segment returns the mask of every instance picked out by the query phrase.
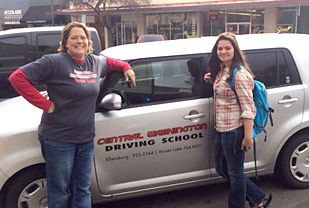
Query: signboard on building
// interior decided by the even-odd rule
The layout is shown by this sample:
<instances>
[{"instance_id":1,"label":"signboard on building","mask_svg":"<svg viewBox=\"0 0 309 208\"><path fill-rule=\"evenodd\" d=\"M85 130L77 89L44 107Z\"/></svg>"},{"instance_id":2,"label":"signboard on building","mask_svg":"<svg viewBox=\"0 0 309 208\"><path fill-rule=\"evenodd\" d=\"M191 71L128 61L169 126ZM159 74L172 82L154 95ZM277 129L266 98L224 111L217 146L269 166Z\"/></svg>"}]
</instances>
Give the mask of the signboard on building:
<instances>
[{"instance_id":1,"label":"signboard on building","mask_svg":"<svg viewBox=\"0 0 309 208\"><path fill-rule=\"evenodd\" d=\"M218 20L219 18L219 11L215 10L211 10L209 11L208 12L208 20Z\"/></svg>"},{"instance_id":2,"label":"signboard on building","mask_svg":"<svg viewBox=\"0 0 309 208\"><path fill-rule=\"evenodd\" d=\"M293 32L293 24L280 24L282 25L278 25L277 28L277 32Z\"/></svg>"},{"instance_id":3,"label":"signboard on building","mask_svg":"<svg viewBox=\"0 0 309 208\"><path fill-rule=\"evenodd\" d=\"M20 24L20 20L22 17L22 10L4 10L4 24Z\"/></svg>"}]
</instances>

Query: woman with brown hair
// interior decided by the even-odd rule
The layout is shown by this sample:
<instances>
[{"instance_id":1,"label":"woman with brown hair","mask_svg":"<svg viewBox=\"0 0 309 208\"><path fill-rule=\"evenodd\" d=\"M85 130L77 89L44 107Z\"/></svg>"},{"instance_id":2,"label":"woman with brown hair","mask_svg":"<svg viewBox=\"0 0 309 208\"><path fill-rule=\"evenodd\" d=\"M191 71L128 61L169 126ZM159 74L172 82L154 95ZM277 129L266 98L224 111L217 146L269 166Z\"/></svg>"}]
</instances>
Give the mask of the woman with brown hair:
<instances>
[{"instance_id":1,"label":"woman with brown hair","mask_svg":"<svg viewBox=\"0 0 309 208\"><path fill-rule=\"evenodd\" d=\"M10 76L9 80L18 93L19 93L33 105L43 110L41 121L38 130L38 137L41 144L42 153L46 163L47 191L49 208L75 208L80 207L87 208L91 208L90 179L93 161L93 154L94 148L93 139L95 135L94 114L95 113L96 101L100 89L99 84L99 79L104 77L110 70L119 70L123 71L127 81L130 78L133 85L135 85L135 76L133 71L128 63L118 60L102 56L98 56L91 54L92 50L92 43L90 33L84 24L77 22L73 22L66 25L63 30L59 49L59 53L46 55L41 58L18 69ZM46 85L49 99L41 95L33 86L38 83Z\"/></svg>"},{"instance_id":2,"label":"woman with brown hair","mask_svg":"<svg viewBox=\"0 0 309 208\"><path fill-rule=\"evenodd\" d=\"M272 193L268 196L244 174L244 164L245 152L252 148L253 144L253 121L256 111L254 104L252 92L254 87L253 74L250 69L243 53L240 49L234 34L229 32L220 34L210 54L209 65L210 73L204 74L204 80L213 84L214 93L215 125L216 133L214 143L215 164L217 173L222 176L230 182L230 188L228 204L230 208L245 208L245 201L248 200L251 207L267 208L272 200ZM237 68L234 79L235 87L235 93L229 85L234 68Z\"/></svg>"}]
</instances>

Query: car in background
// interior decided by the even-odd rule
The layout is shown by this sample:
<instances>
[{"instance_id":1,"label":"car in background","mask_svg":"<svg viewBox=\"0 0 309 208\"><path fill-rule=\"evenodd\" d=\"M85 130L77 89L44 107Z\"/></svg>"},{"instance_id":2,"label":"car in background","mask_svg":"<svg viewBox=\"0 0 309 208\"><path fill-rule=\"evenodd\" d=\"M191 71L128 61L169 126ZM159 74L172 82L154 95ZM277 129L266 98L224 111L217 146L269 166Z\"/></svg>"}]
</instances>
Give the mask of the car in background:
<instances>
[{"instance_id":1,"label":"car in background","mask_svg":"<svg viewBox=\"0 0 309 208\"><path fill-rule=\"evenodd\" d=\"M63 26L56 26L52 27L34 27L13 29L2 31L0 31L0 101L5 99L14 97L19 95L18 94L11 85L8 80L8 78L12 72L20 67L41 57L46 54L57 53L61 39L61 33L63 29ZM102 51L100 40L97 32L95 28L89 28L91 35L93 44L94 52L96 54ZM39 91L43 90L46 88L43 86L36 86Z\"/></svg>"},{"instance_id":2,"label":"car in background","mask_svg":"<svg viewBox=\"0 0 309 208\"><path fill-rule=\"evenodd\" d=\"M95 116L96 135L94 139L94 162L91 180L92 199L94 203L140 196L215 183L224 180L216 173L213 155L214 131L213 91L211 84L203 82L203 75L208 71L207 66L210 53L218 37L197 38L154 42L142 44L130 44L108 48L99 54L110 57L121 59L130 63L136 74L136 86L131 86L124 78L122 72L111 72L101 84ZM274 109L273 119L275 126L266 126L267 138L265 143L263 133L259 134L256 146L258 175L276 174L283 182L294 188L309 188L309 114L309 54L303 44L309 42L309 36L301 34L255 34L237 36L238 43L245 54L256 79L263 82L267 87L269 105ZM0 102L0 191L4 194L5 204L0 206L5 208L46 207L46 191L45 166L37 136L37 129L42 112L20 97L17 97ZM245 174L251 177L255 177L255 168L253 151L248 151L244 165Z\"/></svg>"},{"instance_id":3,"label":"car in background","mask_svg":"<svg viewBox=\"0 0 309 208\"><path fill-rule=\"evenodd\" d=\"M137 43L148 42L159 41L163 41L165 40L163 35L148 34L146 35L142 35L138 37L137 42Z\"/></svg>"}]
</instances>

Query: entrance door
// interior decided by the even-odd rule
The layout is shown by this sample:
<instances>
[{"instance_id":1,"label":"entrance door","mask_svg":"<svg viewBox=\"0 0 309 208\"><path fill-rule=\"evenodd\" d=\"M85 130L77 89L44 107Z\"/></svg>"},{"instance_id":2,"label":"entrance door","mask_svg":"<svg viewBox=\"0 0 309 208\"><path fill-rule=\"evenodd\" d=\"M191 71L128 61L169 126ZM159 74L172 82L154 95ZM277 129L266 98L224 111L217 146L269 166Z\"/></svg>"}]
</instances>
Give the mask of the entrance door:
<instances>
[{"instance_id":1,"label":"entrance door","mask_svg":"<svg viewBox=\"0 0 309 208\"><path fill-rule=\"evenodd\" d=\"M251 23L249 22L244 22L240 23L236 22L238 23L227 23L226 25L226 29L224 29L228 32L232 32L236 34L250 34L251 32Z\"/></svg>"},{"instance_id":2,"label":"entrance door","mask_svg":"<svg viewBox=\"0 0 309 208\"><path fill-rule=\"evenodd\" d=\"M136 23L132 21L123 21L119 23L118 23L116 27L116 41L117 45L121 45L125 44L134 43L136 40L136 36L137 32Z\"/></svg>"}]
</instances>

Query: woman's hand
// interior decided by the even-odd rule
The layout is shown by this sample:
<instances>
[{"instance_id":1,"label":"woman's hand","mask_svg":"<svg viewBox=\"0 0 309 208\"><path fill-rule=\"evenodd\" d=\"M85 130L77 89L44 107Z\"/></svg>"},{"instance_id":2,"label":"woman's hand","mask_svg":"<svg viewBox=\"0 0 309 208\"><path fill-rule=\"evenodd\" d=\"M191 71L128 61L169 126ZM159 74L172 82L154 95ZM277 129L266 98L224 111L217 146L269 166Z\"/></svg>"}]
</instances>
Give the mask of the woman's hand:
<instances>
[{"instance_id":1,"label":"woman's hand","mask_svg":"<svg viewBox=\"0 0 309 208\"><path fill-rule=\"evenodd\" d=\"M252 148L253 144L253 139L251 138L244 138L242 141L241 149L244 149L247 153L248 151L248 150Z\"/></svg>"},{"instance_id":2,"label":"woman's hand","mask_svg":"<svg viewBox=\"0 0 309 208\"><path fill-rule=\"evenodd\" d=\"M127 82L130 78L132 84L134 85L132 86L136 86L135 78L135 74L133 70L134 69L127 69L124 73L125 79Z\"/></svg>"},{"instance_id":3,"label":"woman's hand","mask_svg":"<svg viewBox=\"0 0 309 208\"><path fill-rule=\"evenodd\" d=\"M204 76L204 81L212 84L213 83L211 79L211 73L209 72L210 73L206 73Z\"/></svg>"},{"instance_id":4,"label":"woman's hand","mask_svg":"<svg viewBox=\"0 0 309 208\"><path fill-rule=\"evenodd\" d=\"M51 102L51 105L48 111L46 112L49 113L54 113L52 112L56 109L55 108L54 102Z\"/></svg>"}]
</instances>

